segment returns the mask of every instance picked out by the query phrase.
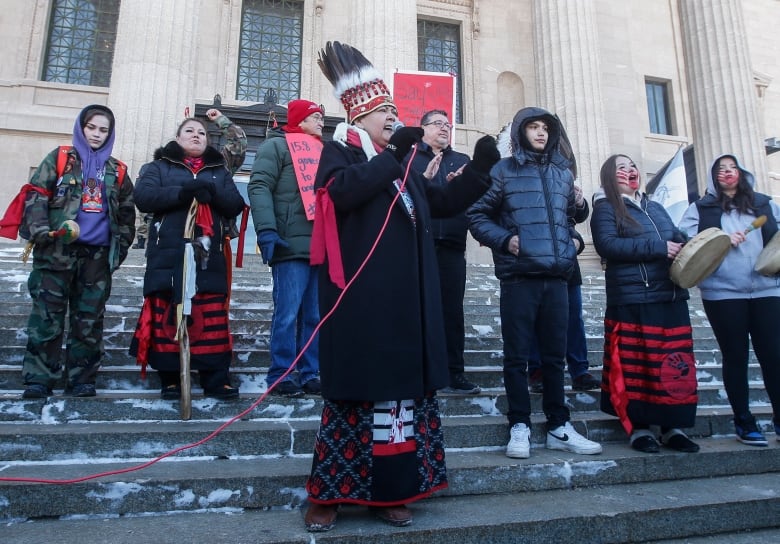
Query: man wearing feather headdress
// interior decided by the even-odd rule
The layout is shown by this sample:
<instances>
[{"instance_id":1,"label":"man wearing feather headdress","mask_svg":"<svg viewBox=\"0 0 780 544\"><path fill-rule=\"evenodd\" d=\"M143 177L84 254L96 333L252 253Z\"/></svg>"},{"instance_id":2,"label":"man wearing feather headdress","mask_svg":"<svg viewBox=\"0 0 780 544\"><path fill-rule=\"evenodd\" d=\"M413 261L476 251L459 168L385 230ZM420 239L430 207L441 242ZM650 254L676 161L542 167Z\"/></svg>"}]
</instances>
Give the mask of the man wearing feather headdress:
<instances>
[{"instance_id":1,"label":"man wearing feather headdress","mask_svg":"<svg viewBox=\"0 0 780 544\"><path fill-rule=\"evenodd\" d=\"M357 49L334 41L321 50L318 63L346 110L348 122L337 126L333 141L324 145L315 182L317 193L314 231L312 237L312 264L320 264L319 304L324 321L320 333L320 368L324 407L314 450L312 470L306 486L311 504L304 518L308 531L326 531L333 528L340 503L368 505L380 519L396 527L411 524L413 515L406 505L447 486L443 436L436 391L449 383L436 256L430 226L432 217L448 217L466 210L489 186L489 170L499 157L494 138L486 136L477 142L473 160L446 186L431 185L417 171L404 172L400 163L422 137L421 127L397 127L397 111L383 77Z\"/></svg>"}]
</instances>

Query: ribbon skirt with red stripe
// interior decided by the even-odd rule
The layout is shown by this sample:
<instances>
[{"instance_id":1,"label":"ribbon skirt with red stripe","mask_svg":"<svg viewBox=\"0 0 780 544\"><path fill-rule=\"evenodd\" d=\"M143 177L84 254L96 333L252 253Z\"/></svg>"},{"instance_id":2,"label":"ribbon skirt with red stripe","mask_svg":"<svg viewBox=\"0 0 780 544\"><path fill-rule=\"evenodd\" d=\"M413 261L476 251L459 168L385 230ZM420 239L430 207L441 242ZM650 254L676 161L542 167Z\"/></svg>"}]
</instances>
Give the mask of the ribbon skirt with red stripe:
<instances>
[{"instance_id":1,"label":"ribbon skirt with red stripe","mask_svg":"<svg viewBox=\"0 0 780 544\"><path fill-rule=\"evenodd\" d=\"M686 300L672 303L642 304L609 307L606 313L601 408L605 412L620 417L624 427L630 433L633 425L659 425L664 427L685 428L694 426L697 402L697 383L691 324Z\"/></svg>"},{"instance_id":2,"label":"ribbon skirt with red stripe","mask_svg":"<svg viewBox=\"0 0 780 544\"><path fill-rule=\"evenodd\" d=\"M188 318L188 334L190 342L190 360L192 370L214 370L229 367L232 357L232 337L229 330L228 313L225 307L227 298L225 294L198 293L192 300L192 313ZM169 298L151 295L147 298L132 341L130 353L137 356L140 365L147 361L154 369L164 371L178 371L180 362L179 351L179 343L175 338L177 326L176 321L176 306Z\"/></svg>"}]
</instances>

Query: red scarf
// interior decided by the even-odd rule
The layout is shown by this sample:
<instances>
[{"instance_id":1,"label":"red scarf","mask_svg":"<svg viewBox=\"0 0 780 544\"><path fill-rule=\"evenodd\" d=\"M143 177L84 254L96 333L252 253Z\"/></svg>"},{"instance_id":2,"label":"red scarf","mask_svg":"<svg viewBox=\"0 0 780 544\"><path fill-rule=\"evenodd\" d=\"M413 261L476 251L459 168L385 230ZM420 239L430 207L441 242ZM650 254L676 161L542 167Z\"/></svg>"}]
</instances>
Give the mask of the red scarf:
<instances>
[{"instance_id":1,"label":"red scarf","mask_svg":"<svg viewBox=\"0 0 780 544\"><path fill-rule=\"evenodd\" d=\"M346 284L337 226L335 207L327 189L329 185L333 182L333 178L327 182L325 186L317 189L315 199L315 216L311 241L310 262L313 266L323 264L327 257L329 277L332 282L341 289L345 288ZM346 135L346 144L363 150L362 141L357 131L347 128ZM373 148L380 154L384 149L372 142Z\"/></svg>"},{"instance_id":2,"label":"red scarf","mask_svg":"<svg viewBox=\"0 0 780 544\"><path fill-rule=\"evenodd\" d=\"M200 157L185 157L183 160L184 164L194 173L196 173L203 168L205 162L203 158L199 156Z\"/></svg>"},{"instance_id":3,"label":"red scarf","mask_svg":"<svg viewBox=\"0 0 780 544\"><path fill-rule=\"evenodd\" d=\"M333 177L325 186L317 189L315 199L315 216L312 234L310 252L310 265L319 265L324 263L327 256L329 277L334 284L344 290L346 283L344 273L334 205L328 191L328 187L333 181Z\"/></svg>"}]
</instances>

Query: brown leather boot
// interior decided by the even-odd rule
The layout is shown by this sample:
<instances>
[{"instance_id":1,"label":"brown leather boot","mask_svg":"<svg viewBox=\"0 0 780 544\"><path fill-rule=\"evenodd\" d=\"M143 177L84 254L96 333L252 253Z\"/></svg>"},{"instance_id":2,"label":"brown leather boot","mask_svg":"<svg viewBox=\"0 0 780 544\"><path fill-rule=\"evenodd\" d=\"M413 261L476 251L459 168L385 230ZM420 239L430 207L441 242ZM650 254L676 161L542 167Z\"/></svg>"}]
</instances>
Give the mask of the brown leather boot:
<instances>
[{"instance_id":1,"label":"brown leather boot","mask_svg":"<svg viewBox=\"0 0 780 544\"><path fill-rule=\"evenodd\" d=\"M412 524L413 520L413 516L411 510L405 505L399 505L401 506L385 507L371 507L371 509L379 519L395 527L404 527Z\"/></svg>"},{"instance_id":2,"label":"brown leather boot","mask_svg":"<svg viewBox=\"0 0 780 544\"><path fill-rule=\"evenodd\" d=\"M310 532L325 532L331 530L335 525L338 509L338 505L330 505L311 503L305 515L304 519L306 530Z\"/></svg>"}]
</instances>

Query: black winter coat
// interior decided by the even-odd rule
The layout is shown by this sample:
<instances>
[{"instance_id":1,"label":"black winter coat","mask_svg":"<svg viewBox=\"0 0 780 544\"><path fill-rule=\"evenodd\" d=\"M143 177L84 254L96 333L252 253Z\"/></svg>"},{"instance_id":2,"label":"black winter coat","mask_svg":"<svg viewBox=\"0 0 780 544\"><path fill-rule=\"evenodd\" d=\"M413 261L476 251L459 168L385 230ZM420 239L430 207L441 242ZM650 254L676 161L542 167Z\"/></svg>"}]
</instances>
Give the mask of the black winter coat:
<instances>
[{"instance_id":1,"label":"black winter coat","mask_svg":"<svg viewBox=\"0 0 780 544\"><path fill-rule=\"evenodd\" d=\"M433 219L432 224L433 237L436 243L452 249L460 250L465 252L468 223L465 213L461 213L452 217L437 219ZM428 183L439 185L444 185L448 183L446 179L448 173L454 172L470 161L468 156L454 150L449 146L442 151L443 155L438 172ZM419 142L412 163L412 169L419 173L424 172L429 162L433 159L435 155L431 147L423 142ZM411 156L410 152L405 161L404 166Z\"/></svg>"},{"instance_id":2,"label":"black winter coat","mask_svg":"<svg viewBox=\"0 0 780 544\"><path fill-rule=\"evenodd\" d=\"M178 198L181 187L195 179L208 181L216 185L216 193L210 203L214 233L211 239L211 245L206 269L201 269L200 264L196 267L196 279L197 291L204 293L228 293L227 265L223 251L229 220L233 219L243 210L244 202L227 168L222 154L212 147L207 147L203 157L206 164L195 175L183 162L184 152L177 142L173 141L155 152L153 161L143 166L135 186L134 195L135 204L141 212L154 214L149 231L147 255L147 265L144 280L143 294L172 292L174 302L180 302L184 248L184 226L191 202L183 203ZM202 230L196 225L195 238L201 236Z\"/></svg>"},{"instance_id":3,"label":"black winter coat","mask_svg":"<svg viewBox=\"0 0 780 544\"><path fill-rule=\"evenodd\" d=\"M606 289L608 306L669 302L689 299L688 291L671 282L669 271L672 262L667 256L667 241L683 242L686 238L675 226L662 205L649 199L644 194L640 203L624 197L629 214L637 223L618 226L614 209L606 198L596 200L591 220L591 229L595 250L606 262Z\"/></svg>"},{"instance_id":4,"label":"black winter coat","mask_svg":"<svg viewBox=\"0 0 780 544\"><path fill-rule=\"evenodd\" d=\"M319 334L320 373L324 397L332 400L381 401L420 398L448 385L448 373L436 256L431 229L431 216L442 217L460 213L482 194L489 184L489 177L467 167L463 174L445 186L430 185L419 173L410 172L405 186L414 203L416 220L414 224L400 197L392 208L387 226L373 254L332 315L323 325ZM325 144L320 160L315 187L326 186L336 212L336 221L345 277L348 283L366 258L380 231L396 194L393 181L403 176L401 166L391 154L383 152L369 160L362 149L333 141ZM320 269L319 296L321 316L327 316L343 291L329 280L327 261Z\"/></svg>"}]
</instances>

